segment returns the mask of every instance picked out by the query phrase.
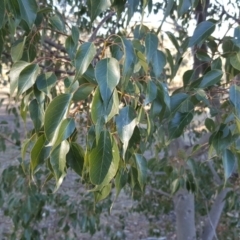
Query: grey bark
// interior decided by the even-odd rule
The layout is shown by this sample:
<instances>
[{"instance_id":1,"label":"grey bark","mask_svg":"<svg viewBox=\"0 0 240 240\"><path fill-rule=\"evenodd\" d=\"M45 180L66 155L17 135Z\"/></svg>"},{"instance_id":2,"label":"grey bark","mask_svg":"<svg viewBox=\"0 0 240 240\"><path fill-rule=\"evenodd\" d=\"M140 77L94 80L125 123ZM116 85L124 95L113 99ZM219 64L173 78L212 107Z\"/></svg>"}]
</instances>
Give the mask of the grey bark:
<instances>
[{"instance_id":1,"label":"grey bark","mask_svg":"<svg viewBox=\"0 0 240 240\"><path fill-rule=\"evenodd\" d=\"M176 227L177 239L180 240L196 240L195 217L195 216L194 195L186 190L184 189L180 189L175 195L174 200L174 204L176 216Z\"/></svg>"},{"instance_id":2,"label":"grey bark","mask_svg":"<svg viewBox=\"0 0 240 240\"><path fill-rule=\"evenodd\" d=\"M230 190L231 189L228 188L224 189L218 194L212 207L210 211L204 224L204 226L201 240L212 240L216 235L216 231L215 231L219 222L221 215L222 212L225 204L225 200L224 200L227 194Z\"/></svg>"}]
</instances>

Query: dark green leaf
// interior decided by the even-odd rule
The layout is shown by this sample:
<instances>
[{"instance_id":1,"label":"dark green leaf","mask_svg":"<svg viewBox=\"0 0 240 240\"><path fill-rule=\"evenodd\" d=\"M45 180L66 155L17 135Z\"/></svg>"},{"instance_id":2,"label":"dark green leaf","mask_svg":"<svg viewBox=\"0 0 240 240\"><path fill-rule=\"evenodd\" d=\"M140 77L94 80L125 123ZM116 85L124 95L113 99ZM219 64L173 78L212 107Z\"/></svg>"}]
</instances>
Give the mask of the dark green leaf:
<instances>
[{"instance_id":1,"label":"dark green leaf","mask_svg":"<svg viewBox=\"0 0 240 240\"><path fill-rule=\"evenodd\" d=\"M79 48L76 54L75 64L76 70L76 77L79 77L83 75L88 68L91 62L96 54L96 50L93 43L87 42L85 43L83 43Z\"/></svg>"},{"instance_id":2,"label":"dark green leaf","mask_svg":"<svg viewBox=\"0 0 240 240\"><path fill-rule=\"evenodd\" d=\"M128 17L127 24L129 23L132 17L136 11L139 4L139 0L128 0L129 7L128 8Z\"/></svg>"},{"instance_id":3,"label":"dark green leaf","mask_svg":"<svg viewBox=\"0 0 240 240\"><path fill-rule=\"evenodd\" d=\"M12 97L15 90L18 86L18 82L19 76L22 70L31 64L26 62L21 61L19 62L14 63L10 71L10 75L9 73L10 79L10 94Z\"/></svg>"},{"instance_id":4,"label":"dark green leaf","mask_svg":"<svg viewBox=\"0 0 240 240\"><path fill-rule=\"evenodd\" d=\"M240 48L240 26L237 26L234 30L234 37L233 41L236 46Z\"/></svg>"},{"instance_id":5,"label":"dark green leaf","mask_svg":"<svg viewBox=\"0 0 240 240\"><path fill-rule=\"evenodd\" d=\"M231 102L235 108L238 116L240 119L240 87L236 85L233 85L230 87L229 96Z\"/></svg>"},{"instance_id":6,"label":"dark green leaf","mask_svg":"<svg viewBox=\"0 0 240 240\"><path fill-rule=\"evenodd\" d=\"M23 40L19 40L13 44L12 48L11 49L11 55L13 62L15 62L21 59L22 57L23 52L25 44L26 38L25 36Z\"/></svg>"},{"instance_id":7,"label":"dark green leaf","mask_svg":"<svg viewBox=\"0 0 240 240\"><path fill-rule=\"evenodd\" d=\"M56 180L56 184L55 191L57 191L61 184L66 174L66 156L69 150L69 143L65 140L57 147L51 152L50 157L50 163L53 170L54 176Z\"/></svg>"},{"instance_id":8,"label":"dark green leaf","mask_svg":"<svg viewBox=\"0 0 240 240\"><path fill-rule=\"evenodd\" d=\"M38 7L35 0L18 0L18 2L20 9L22 19L24 19L27 23L29 27L30 28L31 28L35 21L37 15Z\"/></svg>"},{"instance_id":9,"label":"dark green leaf","mask_svg":"<svg viewBox=\"0 0 240 240\"><path fill-rule=\"evenodd\" d=\"M118 172L115 179L116 195L117 198L120 192L127 183L128 175L125 169L121 168Z\"/></svg>"},{"instance_id":10,"label":"dark green leaf","mask_svg":"<svg viewBox=\"0 0 240 240\"><path fill-rule=\"evenodd\" d=\"M223 72L220 70L215 70L217 69L213 70L212 70L208 72L204 75L202 80L199 86L201 88L205 88L211 86L212 86L220 81L223 75Z\"/></svg>"},{"instance_id":11,"label":"dark green leaf","mask_svg":"<svg viewBox=\"0 0 240 240\"><path fill-rule=\"evenodd\" d=\"M51 17L50 18L49 20L53 27L62 32L66 31L65 30L64 22L62 21L58 15L55 15Z\"/></svg>"},{"instance_id":12,"label":"dark green leaf","mask_svg":"<svg viewBox=\"0 0 240 240\"><path fill-rule=\"evenodd\" d=\"M166 64L166 58L163 52L159 50L157 50L153 53L151 62L153 69L153 71L156 77L156 78L160 79L161 77L161 73L162 75L164 67Z\"/></svg>"},{"instance_id":13,"label":"dark green leaf","mask_svg":"<svg viewBox=\"0 0 240 240\"><path fill-rule=\"evenodd\" d=\"M235 156L234 155L231 151L232 150L227 149L223 151L223 156L222 156L224 172L225 179L225 183L232 174L235 168L236 164Z\"/></svg>"},{"instance_id":14,"label":"dark green leaf","mask_svg":"<svg viewBox=\"0 0 240 240\"><path fill-rule=\"evenodd\" d=\"M107 131L102 131L97 145L91 150L89 157L89 171L91 182L96 185L101 185L109 171L112 161L113 161L112 144L110 133Z\"/></svg>"},{"instance_id":15,"label":"dark green leaf","mask_svg":"<svg viewBox=\"0 0 240 240\"><path fill-rule=\"evenodd\" d=\"M170 40L178 52L179 52L180 49L179 44L176 38L173 34L173 33L167 31L166 33L168 36Z\"/></svg>"},{"instance_id":16,"label":"dark green leaf","mask_svg":"<svg viewBox=\"0 0 240 240\"><path fill-rule=\"evenodd\" d=\"M47 146L47 141L45 137L45 135L41 135L37 140L31 151L31 159L30 161L31 171L33 175L35 171L39 165L44 163L44 159L45 160L49 157L50 153L51 147Z\"/></svg>"},{"instance_id":17,"label":"dark green leaf","mask_svg":"<svg viewBox=\"0 0 240 240\"><path fill-rule=\"evenodd\" d=\"M111 1L109 0L98 0L97 2L94 0L88 0L90 9L90 15L91 21L94 21L97 16L106 10L111 6Z\"/></svg>"},{"instance_id":18,"label":"dark green leaf","mask_svg":"<svg viewBox=\"0 0 240 240\"><path fill-rule=\"evenodd\" d=\"M205 123L205 125L208 130L208 131L213 132L214 132L215 128L215 124L213 120L209 118L206 118Z\"/></svg>"},{"instance_id":19,"label":"dark green leaf","mask_svg":"<svg viewBox=\"0 0 240 240\"><path fill-rule=\"evenodd\" d=\"M155 34L151 33L148 33L145 40L145 48L147 60L148 63L152 62L153 55L154 55L158 48L158 38Z\"/></svg>"},{"instance_id":20,"label":"dark green leaf","mask_svg":"<svg viewBox=\"0 0 240 240\"><path fill-rule=\"evenodd\" d=\"M137 169L138 175L138 181L142 190L143 190L144 186L146 182L147 176L147 162L144 156L140 154L135 153L135 161Z\"/></svg>"},{"instance_id":21,"label":"dark green leaf","mask_svg":"<svg viewBox=\"0 0 240 240\"><path fill-rule=\"evenodd\" d=\"M169 139L172 139L180 137L183 132L184 128L190 123L193 118L193 117L192 113L184 113L176 112L176 113L169 123L168 127L169 135Z\"/></svg>"},{"instance_id":22,"label":"dark green leaf","mask_svg":"<svg viewBox=\"0 0 240 240\"><path fill-rule=\"evenodd\" d=\"M157 94L157 87L153 81L149 81L147 85L146 97L144 103L146 106L149 102L150 103L156 98Z\"/></svg>"},{"instance_id":23,"label":"dark green leaf","mask_svg":"<svg viewBox=\"0 0 240 240\"><path fill-rule=\"evenodd\" d=\"M67 38L65 43L65 47L68 54L71 60L73 60L75 57L77 46L73 40L74 39L70 36L68 37Z\"/></svg>"},{"instance_id":24,"label":"dark green leaf","mask_svg":"<svg viewBox=\"0 0 240 240\"><path fill-rule=\"evenodd\" d=\"M105 106L108 106L109 101L112 95L113 91L117 85L120 79L120 73L119 64L117 60L113 58L108 58L101 60L97 63L95 71L96 78L99 85L99 89Z\"/></svg>"},{"instance_id":25,"label":"dark green leaf","mask_svg":"<svg viewBox=\"0 0 240 240\"><path fill-rule=\"evenodd\" d=\"M77 102L87 99L88 97L93 91L96 86L91 84L85 83L87 84L84 84L80 85L76 92L74 93L72 101Z\"/></svg>"},{"instance_id":26,"label":"dark green leaf","mask_svg":"<svg viewBox=\"0 0 240 240\"><path fill-rule=\"evenodd\" d=\"M72 26L72 38L76 46L77 46L79 39L80 34L79 31L78 27L74 26Z\"/></svg>"},{"instance_id":27,"label":"dark green leaf","mask_svg":"<svg viewBox=\"0 0 240 240\"><path fill-rule=\"evenodd\" d=\"M208 21L204 21L197 25L197 26L194 32L192 37L191 38L189 43L189 47L195 46L196 45L201 46L204 41L214 32L215 28L215 24L212 22Z\"/></svg>"},{"instance_id":28,"label":"dark green leaf","mask_svg":"<svg viewBox=\"0 0 240 240\"><path fill-rule=\"evenodd\" d=\"M66 157L67 163L79 176L82 176L83 167L84 163L84 152L80 145L74 142L71 142L70 144L70 148L68 153Z\"/></svg>"},{"instance_id":29,"label":"dark green leaf","mask_svg":"<svg viewBox=\"0 0 240 240\"><path fill-rule=\"evenodd\" d=\"M37 99L34 99L30 102L29 107L30 116L33 122L36 132L40 132L39 131L43 125L44 115L44 110L42 105L38 103Z\"/></svg>"},{"instance_id":30,"label":"dark green leaf","mask_svg":"<svg viewBox=\"0 0 240 240\"><path fill-rule=\"evenodd\" d=\"M55 84L57 80L57 78L55 74L51 72L47 72L47 73L42 74L37 77L36 84L38 89L48 95L50 94L51 89Z\"/></svg>"},{"instance_id":31,"label":"dark green leaf","mask_svg":"<svg viewBox=\"0 0 240 240\"><path fill-rule=\"evenodd\" d=\"M53 100L48 106L45 113L44 123L45 127L45 134L48 141L53 145L55 142L58 135L60 125L65 118L66 118L68 110L71 100L71 94L61 94L53 99Z\"/></svg>"},{"instance_id":32,"label":"dark green leaf","mask_svg":"<svg viewBox=\"0 0 240 240\"><path fill-rule=\"evenodd\" d=\"M1 1L3 2L0 4L0 30L2 28L4 24L5 12L5 1Z\"/></svg>"},{"instance_id":33,"label":"dark green leaf","mask_svg":"<svg viewBox=\"0 0 240 240\"><path fill-rule=\"evenodd\" d=\"M232 66L236 69L240 71L240 51L238 52L234 55L230 57L230 62Z\"/></svg>"},{"instance_id":34,"label":"dark green leaf","mask_svg":"<svg viewBox=\"0 0 240 240\"><path fill-rule=\"evenodd\" d=\"M39 70L39 66L36 64L33 64L26 66L20 73L18 81L18 96L19 96L26 91L31 87L32 87L35 82L40 69Z\"/></svg>"},{"instance_id":35,"label":"dark green leaf","mask_svg":"<svg viewBox=\"0 0 240 240\"><path fill-rule=\"evenodd\" d=\"M188 10L192 5L192 0L180 0L179 2L178 9L178 13L179 17L180 17L188 11Z\"/></svg>"},{"instance_id":36,"label":"dark green leaf","mask_svg":"<svg viewBox=\"0 0 240 240\"><path fill-rule=\"evenodd\" d=\"M116 116L116 123L117 129L119 136L123 144L123 158L124 158L128 145L128 143L132 135L137 122L136 121L136 114L133 108L129 106L123 107L120 111L118 116Z\"/></svg>"},{"instance_id":37,"label":"dark green leaf","mask_svg":"<svg viewBox=\"0 0 240 240\"><path fill-rule=\"evenodd\" d=\"M173 95L172 95L170 99L171 103L171 111L174 112L177 110L177 111L181 108L181 104L190 96L185 93L178 93Z\"/></svg>"}]
</instances>

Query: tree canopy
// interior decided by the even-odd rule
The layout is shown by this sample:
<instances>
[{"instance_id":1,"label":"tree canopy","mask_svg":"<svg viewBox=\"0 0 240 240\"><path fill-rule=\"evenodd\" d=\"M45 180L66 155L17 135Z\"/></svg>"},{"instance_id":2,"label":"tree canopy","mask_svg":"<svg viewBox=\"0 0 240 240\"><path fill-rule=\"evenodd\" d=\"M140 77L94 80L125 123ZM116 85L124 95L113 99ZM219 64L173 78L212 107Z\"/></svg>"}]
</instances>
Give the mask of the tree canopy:
<instances>
[{"instance_id":1,"label":"tree canopy","mask_svg":"<svg viewBox=\"0 0 240 240\"><path fill-rule=\"evenodd\" d=\"M168 0L159 1L147 0L58 0L4 0L0 7L0 38L1 70L5 65L9 70L6 78L2 77L2 84L9 84L10 99L18 103L18 112L25 123L31 118L33 126L25 140L19 143L20 138L12 136L13 141L21 145L21 157L20 162L25 174L32 179L32 183L41 187L54 179L56 186L50 190L57 193L70 168L76 172L87 190L93 193L95 204L105 199L114 191L115 197L127 186L131 189L134 199L140 196L145 190L174 200L177 219L177 234L180 239L195 238L200 235L203 239L213 239L223 208L227 214L239 210L239 197L240 145L240 88L239 84L240 62L240 30L239 1L231 1L222 4L216 0L204 0L180 1ZM195 211L205 218L201 233L196 233L194 215ZM145 24L144 20L153 14L160 19L157 29ZM183 216L191 205L193 213L183 221ZM1 150L6 147L4 137L1 133ZM151 148L155 154L149 159L146 153ZM234 217L231 223L235 228L239 223ZM179 86L174 86L173 80L179 78ZM181 209L177 208L179 201L186 205ZM136 14L142 19L134 25ZM199 117L205 112L204 119L198 122ZM79 134L83 137L83 142L79 142ZM182 144L187 137L188 146ZM191 229L184 233L189 223ZM146 197L142 205L149 203ZM85 130L79 128L80 121ZM157 211L154 207L148 211Z\"/></svg>"}]
</instances>

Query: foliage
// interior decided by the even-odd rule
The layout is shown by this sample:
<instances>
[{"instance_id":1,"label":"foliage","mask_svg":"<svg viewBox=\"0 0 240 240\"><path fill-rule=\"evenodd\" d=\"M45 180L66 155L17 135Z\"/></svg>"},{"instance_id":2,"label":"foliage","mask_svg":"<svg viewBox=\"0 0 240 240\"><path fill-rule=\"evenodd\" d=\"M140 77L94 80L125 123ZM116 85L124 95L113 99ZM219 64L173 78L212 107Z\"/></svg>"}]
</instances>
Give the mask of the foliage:
<instances>
[{"instance_id":1,"label":"foliage","mask_svg":"<svg viewBox=\"0 0 240 240\"><path fill-rule=\"evenodd\" d=\"M171 196L181 188L186 188L196 194L198 205L196 209L200 215L207 215L205 204L209 205L215 194L225 187L232 188L227 197L232 204L227 204L226 213L237 206L239 185L238 180L230 181L235 171L239 171L240 91L239 83L240 47L239 26L230 25L228 30L234 28L234 36L215 37L214 32L225 20L238 21L231 15L216 1L209 6L207 19L197 25L191 37L187 30L198 4L207 4L208 1L143 1L100 0L96 6L94 1L60 1L60 6L68 12L70 17L60 11L57 5L51 7L51 1L19 0L4 0L0 8L0 51L2 55L2 64L9 66L10 90L11 98L19 102L19 111L24 122L30 117L33 123L33 128L22 145L22 155L20 161L26 176L32 179L26 197L37 199L40 210L33 210L35 214L43 208L41 204L47 204L46 196L38 191L43 184L52 194L51 201L56 202L57 192L70 169L74 170L89 191L93 192L95 204L108 197L115 187L117 196L126 185L131 188L134 198L151 185L155 190L160 188ZM204 132L199 132L193 123L200 112L209 111L202 127L209 135L209 140L201 146L196 139L189 150L179 149L171 154L171 146L183 136L191 134L200 139ZM126 27L136 11L144 18L145 11L157 13L164 10L164 18L157 31L151 30L142 23L135 26L129 35ZM192 48L193 54L206 68L200 74L197 68L187 70L181 75L182 85L173 91L169 90L171 83L180 71L189 48ZM85 128L87 132L83 144L78 142L76 119L84 115L87 119ZM178 29L176 34L169 32L164 33L161 26L170 18ZM28 214L20 221L14 220L15 225L21 223L24 228L28 229L32 209L22 210ZM153 159L146 159L144 152L154 145L156 153ZM174 47L174 51L166 47L163 36L168 38ZM200 156L207 144L207 153L203 162ZM91 34L87 41L82 35L87 29ZM102 36L98 35L98 30L105 27L107 31ZM166 203L160 212L168 211L170 207ZM1 150L5 150L4 139L1 135ZM50 185L51 179L55 179L55 186ZM19 184L25 178L21 174ZM78 212L75 205L72 212ZM207 51L202 50L206 43ZM222 8L221 16L217 13Z\"/></svg>"}]
</instances>

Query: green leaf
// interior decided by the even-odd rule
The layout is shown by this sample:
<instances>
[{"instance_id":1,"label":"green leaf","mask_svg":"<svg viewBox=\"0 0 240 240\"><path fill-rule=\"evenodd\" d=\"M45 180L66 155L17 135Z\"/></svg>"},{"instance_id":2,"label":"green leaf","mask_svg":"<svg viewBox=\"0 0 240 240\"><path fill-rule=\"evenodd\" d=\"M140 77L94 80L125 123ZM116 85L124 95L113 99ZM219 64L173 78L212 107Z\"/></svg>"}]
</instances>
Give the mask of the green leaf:
<instances>
[{"instance_id":1,"label":"green leaf","mask_svg":"<svg viewBox=\"0 0 240 240\"><path fill-rule=\"evenodd\" d=\"M150 103L156 98L157 94L157 87L153 81L148 81L147 87L146 96L144 103L146 105Z\"/></svg>"},{"instance_id":2,"label":"green leaf","mask_svg":"<svg viewBox=\"0 0 240 240\"><path fill-rule=\"evenodd\" d=\"M230 62L232 66L236 69L240 71L240 51L238 52L234 55L230 57Z\"/></svg>"},{"instance_id":3,"label":"green leaf","mask_svg":"<svg viewBox=\"0 0 240 240\"><path fill-rule=\"evenodd\" d=\"M173 33L167 31L166 33L168 36L168 37L178 52L179 52L180 48L179 44L176 38L173 34Z\"/></svg>"},{"instance_id":4,"label":"green leaf","mask_svg":"<svg viewBox=\"0 0 240 240\"><path fill-rule=\"evenodd\" d=\"M26 38L25 36L23 40L19 40L13 44L12 48L11 49L11 55L13 62L15 62L21 59L22 57L23 52L25 44Z\"/></svg>"},{"instance_id":5,"label":"green leaf","mask_svg":"<svg viewBox=\"0 0 240 240\"><path fill-rule=\"evenodd\" d=\"M75 64L76 72L76 76L77 78L81 76L85 73L96 54L96 50L93 43L87 42L85 43L83 43L79 48L76 54Z\"/></svg>"},{"instance_id":6,"label":"green leaf","mask_svg":"<svg viewBox=\"0 0 240 240\"><path fill-rule=\"evenodd\" d=\"M78 89L75 92L73 96L73 99L71 99L75 102L77 102L87 99L90 94L91 94L96 86L91 84L86 83L81 85L80 85Z\"/></svg>"},{"instance_id":7,"label":"green leaf","mask_svg":"<svg viewBox=\"0 0 240 240\"><path fill-rule=\"evenodd\" d=\"M155 52L157 51L158 47L158 38L155 34L149 33L148 33L145 40L145 48L147 61L149 64L152 60L152 58Z\"/></svg>"},{"instance_id":8,"label":"green leaf","mask_svg":"<svg viewBox=\"0 0 240 240\"><path fill-rule=\"evenodd\" d=\"M225 180L225 184L227 180L230 176L231 176L235 168L236 162L236 160L234 154L230 151L232 150L227 149L223 151L223 156L222 156L224 172Z\"/></svg>"},{"instance_id":9,"label":"green leaf","mask_svg":"<svg viewBox=\"0 0 240 240\"><path fill-rule=\"evenodd\" d=\"M166 19L170 14L171 11L174 4L174 0L168 0L167 3L167 5L164 13L164 17L159 28L158 33L160 31L162 26Z\"/></svg>"},{"instance_id":10,"label":"green leaf","mask_svg":"<svg viewBox=\"0 0 240 240\"><path fill-rule=\"evenodd\" d=\"M48 106L45 113L44 123L45 129L44 129L47 140L53 145L56 140L59 131L60 125L65 118L66 118L71 100L72 95L70 94L61 94L53 99L53 100Z\"/></svg>"},{"instance_id":11,"label":"green leaf","mask_svg":"<svg viewBox=\"0 0 240 240\"><path fill-rule=\"evenodd\" d=\"M34 23L37 15L38 8L37 4L35 0L18 0L18 2L22 19L24 19L27 23L30 29Z\"/></svg>"},{"instance_id":12,"label":"green leaf","mask_svg":"<svg viewBox=\"0 0 240 240\"><path fill-rule=\"evenodd\" d=\"M127 183L128 178L128 174L126 170L123 168L121 168L118 172L115 179L116 195L116 199L120 193L120 192Z\"/></svg>"},{"instance_id":13,"label":"green leaf","mask_svg":"<svg viewBox=\"0 0 240 240\"><path fill-rule=\"evenodd\" d=\"M223 72L220 70L215 70L217 69L213 70L212 70L208 72L204 75L202 80L199 86L201 88L205 88L211 86L212 86L220 81L223 75Z\"/></svg>"},{"instance_id":14,"label":"green leaf","mask_svg":"<svg viewBox=\"0 0 240 240\"><path fill-rule=\"evenodd\" d=\"M63 32L65 31L65 28L64 23L60 18L58 15L55 15L51 17L50 18L49 20L53 27L57 29L58 31Z\"/></svg>"},{"instance_id":15,"label":"green leaf","mask_svg":"<svg viewBox=\"0 0 240 240\"><path fill-rule=\"evenodd\" d=\"M112 95L113 91L117 85L120 79L120 73L119 64L117 60L113 58L105 58L107 59L100 60L97 64L96 66L95 73L96 78L99 85L99 89L105 106L107 106Z\"/></svg>"},{"instance_id":16,"label":"green leaf","mask_svg":"<svg viewBox=\"0 0 240 240\"><path fill-rule=\"evenodd\" d=\"M51 72L47 72L47 73L42 74L37 77L36 84L38 89L48 95L50 94L51 89L55 84L57 82L57 78L55 74Z\"/></svg>"},{"instance_id":17,"label":"green leaf","mask_svg":"<svg viewBox=\"0 0 240 240\"><path fill-rule=\"evenodd\" d=\"M36 134L33 134L31 137L23 141L21 148L21 154L22 160L25 160L26 153L28 148L30 148L34 145L32 144L35 144L37 136Z\"/></svg>"},{"instance_id":18,"label":"green leaf","mask_svg":"<svg viewBox=\"0 0 240 240\"><path fill-rule=\"evenodd\" d=\"M88 0L89 4L90 12L90 17L92 22L94 21L97 16L106 10L111 6L111 1L109 0L98 0L97 2L94 0Z\"/></svg>"},{"instance_id":19,"label":"green leaf","mask_svg":"<svg viewBox=\"0 0 240 240\"><path fill-rule=\"evenodd\" d=\"M157 50L153 53L151 61L152 68L153 66L153 71L156 77L157 78L159 79L160 78L162 73L163 73L164 66L166 65L166 58L163 52L159 50Z\"/></svg>"},{"instance_id":20,"label":"green leaf","mask_svg":"<svg viewBox=\"0 0 240 240\"><path fill-rule=\"evenodd\" d=\"M38 103L37 99L33 99L30 103L29 106L29 110L30 116L33 122L34 126L36 132L40 132L39 131L43 125L44 115L44 110L42 105Z\"/></svg>"},{"instance_id":21,"label":"green leaf","mask_svg":"<svg viewBox=\"0 0 240 240\"><path fill-rule=\"evenodd\" d=\"M234 30L234 37L233 41L236 46L240 48L240 26L237 26Z\"/></svg>"},{"instance_id":22,"label":"green leaf","mask_svg":"<svg viewBox=\"0 0 240 240\"><path fill-rule=\"evenodd\" d=\"M40 69L39 70L39 66L36 64L33 64L26 66L20 73L18 81L18 96L19 96L29 89L31 87L32 87L35 82Z\"/></svg>"},{"instance_id":23,"label":"green leaf","mask_svg":"<svg viewBox=\"0 0 240 240\"><path fill-rule=\"evenodd\" d=\"M214 132L215 130L215 124L213 120L209 118L206 118L205 121L205 125L209 132Z\"/></svg>"},{"instance_id":24,"label":"green leaf","mask_svg":"<svg viewBox=\"0 0 240 240\"><path fill-rule=\"evenodd\" d=\"M130 139L133 133L135 127L137 123L136 120L136 114L134 110L131 106L126 106L119 111L119 115L117 116L116 117L116 125L119 136L123 144L123 158L124 158L128 145Z\"/></svg>"},{"instance_id":25,"label":"green leaf","mask_svg":"<svg viewBox=\"0 0 240 240\"><path fill-rule=\"evenodd\" d=\"M107 109L104 105L101 97L100 94L99 88L97 88L94 95L92 103L91 113L91 117L94 124L98 124L97 123L100 118L104 118L105 123L107 122L114 116L119 113L119 100L116 88L111 98L107 107Z\"/></svg>"},{"instance_id":26,"label":"green leaf","mask_svg":"<svg viewBox=\"0 0 240 240\"><path fill-rule=\"evenodd\" d=\"M72 34L72 38L76 46L77 46L79 40L79 36L80 36L79 30L77 26L72 26L72 32L71 30Z\"/></svg>"},{"instance_id":27,"label":"green leaf","mask_svg":"<svg viewBox=\"0 0 240 240\"><path fill-rule=\"evenodd\" d=\"M105 130L101 132L100 137L98 143L91 151L89 155L89 169L90 179L92 183L96 185L100 185L104 180L110 168L111 164L113 160L112 145L111 137L109 132Z\"/></svg>"},{"instance_id":28,"label":"green leaf","mask_svg":"<svg viewBox=\"0 0 240 240\"><path fill-rule=\"evenodd\" d=\"M139 62L146 74L148 73L148 64L146 60L145 54L141 53L143 52L137 51L137 56L139 60Z\"/></svg>"},{"instance_id":29,"label":"green leaf","mask_svg":"<svg viewBox=\"0 0 240 240\"><path fill-rule=\"evenodd\" d=\"M66 174L66 156L69 150L69 143L65 140L57 147L51 152L50 157L50 163L53 170L54 176L56 180L56 184L55 191L57 191L61 184Z\"/></svg>"},{"instance_id":30,"label":"green leaf","mask_svg":"<svg viewBox=\"0 0 240 240\"><path fill-rule=\"evenodd\" d=\"M137 169L138 175L138 181L142 190L143 190L145 184L147 179L147 162L144 156L140 154L135 153L134 156L135 154L135 161Z\"/></svg>"},{"instance_id":31,"label":"green leaf","mask_svg":"<svg viewBox=\"0 0 240 240\"><path fill-rule=\"evenodd\" d=\"M190 8L192 4L192 0L180 0L179 2L178 9L178 13L179 17L180 17L187 12L189 8Z\"/></svg>"},{"instance_id":32,"label":"green leaf","mask_svg":"<svg viewBox=\"0 0 240 240\"><path fill-rule=\"evenodd\" d=\"M186 99L190 98L188 97L190 96L185 93L175 93L177 94L173 94L170 98L171 111L173 112L178 111L180 110L178 109L180 109L183 102L187 100Z\"/></svg>"},{"instance_id":33,"label":"green leaf","mask_svg":"<svg viewBox=\"0 0 240 240\"><path fill-rule=\"evenodd\" d=\"M18 81L19 77L20 74L23 69L30 65L31 64L23 61L19 61L19 62L14 63L10 71L10 75L9 73L10 79L10 95L13 96L13 94L18 85Z\"/></svg>"},{"instance_id":34,"label":"green leaf","mask_svg":"<svg viewBox=\"0 0 240 240\"><path fill-rule=\"evenodd\" d=\"M229 97L231 102L235 108L238 116L240 119L240 87L234 84L234 85L231 86L229 92Z\"/></svg>"},{"instance_id":35,"label":"green leaf","mask_svg":"<svg viewBox=\"0 0 240 240\"><path fill-rule=\"evenodd\" d=\"M82 176L82 174L84 163L84 152L80 145L74 142L71 142L70 144L70 148L68 153L66 157L67 163L79 176Z\"/></svg>"},{"instance_id":36,"label":"green leaf","mask_svg":"<svg viewBox=\"0 0 240 240\"><path fill-rule=\"evenodd\" d=\"M139 4L139 0L128 0L128 5L129 3L128 10L128 16L127 23L128 25L132 17L137 10L137 8Z\"/></svg>"},{"instance_id":37,"label":"green leaf","mask_svg":"<svg viewBox=\"0 0 240 240\"><path fill-rule=\"evenodd\" d=\"M4 24L5 12L5 1L1 1L3 2L0 4L0 30L2 28Z\"/></svg>"},{"instance_id":38,"label":"green leaf","mask_svg":"<svg viewBox=\"0 0 240 240\"><path fill-rule=\"evenodd\" d=\"M105 186L99 191L95 192L94 193L95 202L97 203L102 200L108 197L111 191L111 184L109 184Z\"/></svg>"},{"instance_id":39,"label":"green leaf","mask_svg":"<svg viewBox=\"0 0 240 240\"><path fill-rule=\"evenodd\" d=\"M169 139L172 139L180 137L183 132L184 128L190 123L193 118L193 114L189 112L188 113L184 113L176 112L176 113L169 123L168 127L169 135Z\"/></svg>"},{"instance_id":40,"label":"green leaf","mask_svg":"<svg viewBox=\"0 0 240 240\"><path fill-rule=\"evenodd\" d=\"M214 32L215 28L215 24L212 22L208 21L204 21L197 25L197 26L189 42L189 47L192 47L196 45L201 46L204 41Z\"/></svg>"},{"instance_id":41,"label":"green leaf","mask_svg":"<svg viewBox=\"0 0 240 240\"><path fill-rule=\"evenodd\" d=\"M75 57L77 46L73 40L74 39L70 36L68 37L67 38L65 42L65 47L68 54L71 60L73 60Z\"/></svg>"},{"instance_id":42,"label":"green leaf","mask_svg":"<svg viewBox=\"0 0 240 240\"><path fill-rule=\"evenodd\" d=\"M126 39L127 38L122 38L122 42L124 51L124 60L122 76L125 79L123 80L126 87L130 78L133 73L134 69L135 61L136 58L134 49L131 41Z\"/></svg>"},{"instance_id":43,"label":"green leaf","mask_svg":"<svg viewBox=\"0 0 240 240\"><path fill-rule=\"evenodd\" d=\"M59 127L58 134L56 136L55 143L54 141L53 149L57 146L63 141L70 137L73 132L74 132L75 128L75 122L73 118L66 118L61 122Z\"/></svg>"},{"instance_id":44,"label":"green leaf","mask_svg":"<svg viewBox=\"0 0 240 240\"><path fill-rule=\"evenodd\" d=\"M35 171L39 165L44 163L44 159L45 160L49 157L50 153L51 147L47 146L47 141L45 137L45 135L41 135L37 140L31 151L31 156L30 165L32 174L34 174Z\"/></svg>"}]
</instances>

